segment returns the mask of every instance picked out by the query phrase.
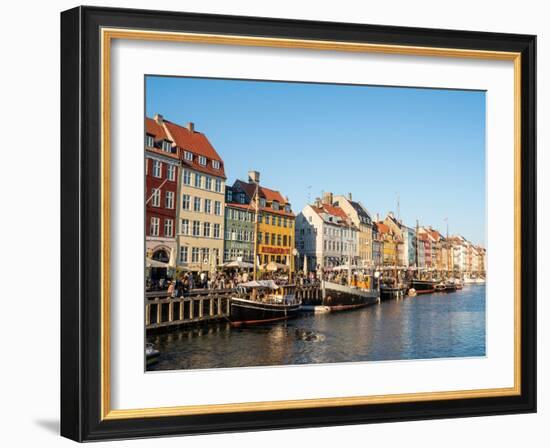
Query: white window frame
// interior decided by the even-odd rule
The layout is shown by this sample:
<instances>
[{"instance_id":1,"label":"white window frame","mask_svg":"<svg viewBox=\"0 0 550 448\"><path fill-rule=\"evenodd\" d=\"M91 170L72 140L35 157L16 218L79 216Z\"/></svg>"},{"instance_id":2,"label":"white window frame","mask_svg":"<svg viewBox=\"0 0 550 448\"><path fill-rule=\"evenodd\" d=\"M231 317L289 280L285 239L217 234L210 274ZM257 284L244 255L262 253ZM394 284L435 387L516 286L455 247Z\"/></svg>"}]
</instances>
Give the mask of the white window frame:
<instances>
[{"instance_id":1,"label":"white window frame","mask_svg":"<svg viewBox=\"0 0 550 448\"><path fill-rule=\"evenodd\" d=\"M189 235L190 228L190 224L189 219L181 219L180 222L180 233L183 235Z\"/></svg>"},{"instance_id":2,"label":"white window frame","mask_svg":"<svg viewBox=\"0 0 550 448\"><path fill-rule=\"evenodd\" d=\"M170 219L166 218L164 224L164 236L167 237L173 237L174 224L173 219Z\"/></svg>"},{"instance_id":3,"label":"white window frame","mask_svg":"<svg viewBox=\"0 0 550 448\"><path fill-rule=\"evenodd\" d=\"M221 193L222 191L222 183L221 179L215 179L215 191ZM232 199L232 193L230 199L231 201Z\"/></svg>"},{"instance_id":4,"label":"white window frame","mask_svg":"<svg viewBox=\"0 0 550 448\"><path fill-rule=\"evenodd\" d=\"M187 263L188 261L188 247L186 246L180 246L179 257L179 262L182 263Z\"/></svg>"},{"instance_id":5,"label":"white window frame","mask_svg":"<svg viewBox=\"0 0 550 448\"><path fill-rule=\"evenodd\" d=\"M198 188L202 188L202 175L195 172L194 187Z\"/></svg>"},{"instance_id":6,"label":"white window frame","mask_svg":"<svg viewBox=\"0 0 550 448\"><path fill-rule=\"evenodd\" d=\"M152 206L155 207L160 207L161 197L161 189L159 188L154 187L152 190L151 203Z\"/></svg>"},{"instance_id":7,"label":"white window frame","mask_svg":"<svg viewBox=\"0 0 550 448\"><path fill-rule=\"evenodd\" d=\"M154 137L150 135L146 134L145 141L145 146L148 147L154 147Z\"/></svg>"},{"instance_id":8,"label":"white window frame","mask_svg":"<svg viewBox=\"0 0 550 448\"><path fill-rule=\"evenodd\" d=\"M188 170L183 170L182 180L183 184L187 185L191 185L191 172Z\"/></svg>"},{"instance_id":9,"label":"white window frame","mask_svg":"<svg viewBox=\"0 0 550 448\"><path fill-rule=\"evenodd\" d=\"M212 160L212 167L217 170L220 169L220 162L216 160Z\"/></svg>"},{"instance_id":10,"label":"white window frame","mask_svg":"<svg viewBox=\"0 0 550 448\"><path fill-rule=\"evenodd\" d=\"M194 197L193 200L193 211L196 212L201 212L202 202L201 198L199 197Z\"/></svg>"},{"instance_id":11,"label":"white window frame","mask_svg":"<svg viewBox=\"0 0 550 448\"><path fill-rule=\"evenodd\" d=\"M193 161L193 153L192 153L188 151L184 151L184 159L191 162Z\"/></svg>"},{"instance_id":12,"label":"white window frame","mask_svg":"<svg viewBox=\"0 0 550 448\"><path fill-rule=\"evenodd\" d=\"M215 215L221 216L220 215L222 214L222 210L221 203L220 201L215 201L214 209Z\"/></svg>"},{"instance_id":13,"label":"white window frame","mask_svg":"<svg viewBox=\"0 0 550 448\"><path fill-rule=\"evenodd\" d=\"M174 165L168 164L167 167L167 179L170 181L175 181L176 179L176 166Z\"/></svg>"},{"instance_id":14,"label":"white window frame","mask_svg":"<svg viewBox=\"0 0 550 448\"><path fill-rule=\"evenodd\" d=\"M191 196L187 194L182 194L182 209L185 210L190 210L191 208Z\"/></svg>"},{"instance_id":15,"label":"white window frame","mask_svg":"<svg viewBox=\"0 0 550 448\"><path fill-rule=\"evenodd\" d=\"M175 195L173 191L166 191L165 198L165 208L170 209L174 209L174 197Z\"/></svg>"},{"instance_id":16,"label":"white window frame","mask_svg":"<svg viewBox=\"0 0 550 448\"><path fill-rule=\"evenodd\" d=\"M211 227L210 222L205 221L202 226L203 230L202 236L207 237L209 238L211 235Z\"/></svg>"},{"instance_id":17,"label":"white window frame","mask_svg":"<svg viewBox=\"0 0 550 448\"><path fill-rule=\"evenodd\" d=\"M151 217L150 228L150 235L153 236L159 236L160 226L160 219L157 217Z\"/></svg>"},{"instance_id":18,"label":"white window frame","mask_svg":"<svg viewBox=\"0 0 550 448\"><path fill-rule=\"evenodd\" d=\"M153 177L160 178L162 178L162 162L157 160L154 160L153 158L153 167L152 171Z\"/></svg>"},{"instance_id":19,"label":"white window frame","mask_svg":"<svg viewBox=\"0 0 550 448\"><path fill-rule=\"evenodd\" d=\"M208 214L211 214L212 212L212 200L210 199L205 199L204 202L204 212Z\"/></svg>"},{"instance_id":20,"label":"white window frame","mask_svg":"<svg viewBox=\"0 0 550 448\"><path fill-rule=\"evenodd\" d=\"M221 227L219 223L214 223L213 230L213 237L219 239L221 234Z\"/></svg>"},{"instance_id":21,"label":"white window frame","mask_svg":"<svg viewBox=\"0 0 550 448\"><path fill-rule=\"evenodd\" d=\"M206 166L207 164L207 158L205 156L199 155L199 164L203 166Z\"/></svg>"}]
</instances>

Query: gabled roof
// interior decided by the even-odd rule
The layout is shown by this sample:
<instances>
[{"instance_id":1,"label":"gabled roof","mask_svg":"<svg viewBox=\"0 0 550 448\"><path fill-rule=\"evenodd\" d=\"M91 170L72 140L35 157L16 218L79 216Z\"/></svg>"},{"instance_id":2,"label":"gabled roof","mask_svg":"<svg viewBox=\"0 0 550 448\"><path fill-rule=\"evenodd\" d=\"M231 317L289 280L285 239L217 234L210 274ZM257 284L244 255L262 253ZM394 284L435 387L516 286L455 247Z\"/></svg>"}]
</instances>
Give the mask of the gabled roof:
<instances>
[{"instance_id":1,"label":"gabled roof","mask_svg":"<svg viewBox=\"0 0 550 448\"><path fill-rule=\"evenodd\" d=\"M182 160L182 164L194 170L226 179L223 161L208 139L203 133L188 129L188 128L163 119L163 126L150 118L146 118L146 132L155 135L162 135L162 138L174 142L177 147L181 149L180 156ZM184 150L194 154L193 161L186 160L184 157ZM197 156L204 156L207 160L205 165L201 165ZM212 164L212 161L217 161L220 165L219 169L215 169Z\"/></svg>"},{"instance_id":2,"label":"gabled roof","mask_svg":"<svg viewBox=\"0 0 550 448\"><path fill-rule=\"evenodd\" d=\"M346 213L338 206L327 204L319 204L319 206L315 205L309 205L322 219L324 214L338 219L335 221L330 221L330 224L347 227L354 227L351 221Z\"/></svg>"},{"instance_id":3,"label":"gabled roof","mask_svg":"<svg viewBox=\"0 0 550 448\"><path fill-rule=\"evenodd\" d=\"M145 128L146 134L153 136L154 142L164 140L171 142L172 141L165 131L164 128L152 119L146 117L145 122ZM149 146L145 148L149 152L179 160L178 151L173 147L174 153L167 152L155 146L150 148Z\"/></svg>"},{"instance_id":4,"label":"gabled roof","mask_svg":"<svg viewBox=\"0 0 550 448\"><path fill-rule=\"evenodd\" d=\"M284 209L285 206L290 204L282 195L279 191L267 188L262 186L258 186L259 197L264 199L271 204L274 200L279 203L281 207L278 211L270 207L260 207L261 210L271 213L279 214L291 217L293 217L295 213L288 212ZM232 188L236 188L242 190L249 201L253 200L256 189L256 184L245 182L241 180L236 180Z\"/></svg>"}]
</instances>

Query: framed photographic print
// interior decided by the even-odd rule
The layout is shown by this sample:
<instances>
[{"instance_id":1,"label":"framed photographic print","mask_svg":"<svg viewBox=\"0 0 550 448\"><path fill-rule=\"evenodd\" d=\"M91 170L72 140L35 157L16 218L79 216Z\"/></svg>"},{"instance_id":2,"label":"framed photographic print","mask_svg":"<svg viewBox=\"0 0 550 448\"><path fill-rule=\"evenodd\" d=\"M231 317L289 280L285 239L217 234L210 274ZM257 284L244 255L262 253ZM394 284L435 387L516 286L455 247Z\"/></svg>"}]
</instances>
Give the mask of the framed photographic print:
<instances>
[{"instance_id":1,"label":"framed photographic print","mask_svg":"<svg viewBox=\"0 0 550 448\"><path fill-rule=\"evenodd\" d=\"M78 7L61 14L62 322L61 435L80 441L532 412L536 412L536 267L535 36L88 7Z\"/></svg>"}]
</instances>

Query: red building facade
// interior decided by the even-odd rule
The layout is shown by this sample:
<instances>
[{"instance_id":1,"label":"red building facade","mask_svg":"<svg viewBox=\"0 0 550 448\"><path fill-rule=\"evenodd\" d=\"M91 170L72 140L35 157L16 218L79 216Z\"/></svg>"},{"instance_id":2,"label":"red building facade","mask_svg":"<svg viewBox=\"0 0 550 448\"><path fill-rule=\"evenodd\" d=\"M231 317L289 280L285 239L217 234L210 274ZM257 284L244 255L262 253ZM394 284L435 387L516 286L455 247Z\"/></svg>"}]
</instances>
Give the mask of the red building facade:
<instances>
[{"instance_id":1,"label":"red building facade","mask_svg":"<svg viewBox=\"0 0 550 448\"><path fill-rule=\"evenodd\" d=\"M180 164L178 149L170 139L161 116L155 116L155 119L145 118L145 224L147 263L147 267L151 268L151 280L156 281L167 276L167 267L175 267L174 262L176 254L176 235L177 213L178 183Z\"/></svg>"}]
</instances>

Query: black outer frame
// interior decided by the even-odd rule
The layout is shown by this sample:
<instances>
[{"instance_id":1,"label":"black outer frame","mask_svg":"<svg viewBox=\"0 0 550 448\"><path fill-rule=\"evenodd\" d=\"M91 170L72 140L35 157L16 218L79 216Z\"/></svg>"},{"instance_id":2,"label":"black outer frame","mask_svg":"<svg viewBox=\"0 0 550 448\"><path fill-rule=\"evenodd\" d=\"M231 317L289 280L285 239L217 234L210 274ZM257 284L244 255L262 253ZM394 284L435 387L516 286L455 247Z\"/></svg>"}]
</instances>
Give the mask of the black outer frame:
<instances>
[{"instance_id":1,"label":"black outer frame","mask_svg":"<svg viewBox=\"0 0 550 448\"><path fill-rule=\"evenodd\" d=\"M324 22L91 7L78 7L61 13L61 435L79 441L291 428L457 417L536 412L536 59L536 36L524 35ZM100 27L155 30L372 43L501 51L521 52L521 297L521 395L517 396L301 409L100 421L100 327L101 279L100 226L101 222L100 181Z\"/></svg>"}]
</instances>

